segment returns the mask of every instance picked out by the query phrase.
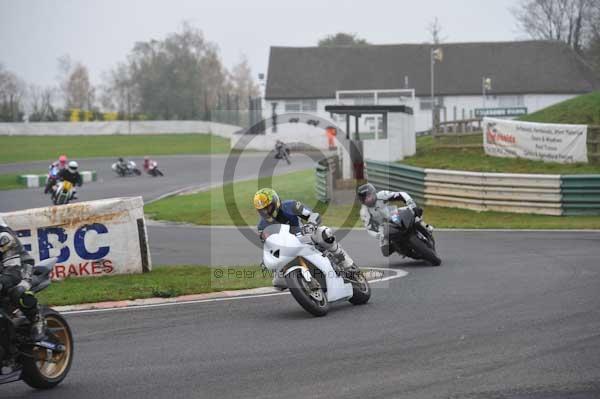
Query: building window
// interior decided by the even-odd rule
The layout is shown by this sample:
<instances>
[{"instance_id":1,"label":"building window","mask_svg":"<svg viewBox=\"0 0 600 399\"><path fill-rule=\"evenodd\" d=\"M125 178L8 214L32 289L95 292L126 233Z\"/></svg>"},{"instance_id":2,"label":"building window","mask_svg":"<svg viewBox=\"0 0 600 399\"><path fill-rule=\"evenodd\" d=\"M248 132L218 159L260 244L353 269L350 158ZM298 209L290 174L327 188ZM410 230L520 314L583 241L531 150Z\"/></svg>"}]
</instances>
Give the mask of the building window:
<instances>
[{"instance_id":1,"label":"building window","mask_svg":"<svg viewBox=\"0 0 600 399\"><path fill-rule=\"evenodd\" d=\"M285 111L288 112L300 112L301 110L301 102L299 101L286 101L285 104Z\"/></svg>"},{"instance_id":2,"label":"building window","mask_svg":"<svg viewBox=\"0 0 600 399\"><path fill-rule=\"evenodd\" d=\"M431 104L431 99L421 99L419 105L420 103L420 110L431 110L432 108Z\"/></svg>"},{"instance_id":3,"label":"building window","mask_svg":"<svg viewBox=\"0 0 600 399\"><path fill-rule=\"evenodd\" d=\"M524 104L524 96L522 95L501 95L503 96L498 96L499 102L499 107L503 108L510 107L522 107Z\"/></svg>"},{"instance_id":4,"label":"building window","mask_svg":"<svg viewBox=\"0 0 600 399\"><path fill-rule=\"evenodd\" d=\"M313 100L290 100L285 102L285 112L317 112L317 99Z\"/></svg>"},{"instance_id":5,"label":"building window","mask_svg":"<svg viewBox=\"0 0 600 399\"><path fill-rule=\"evenodd\" d=\"M317 110L317 100L303 100L302 103L302 111L307 112L316 112Z\"/></svg>"}]
</instances>

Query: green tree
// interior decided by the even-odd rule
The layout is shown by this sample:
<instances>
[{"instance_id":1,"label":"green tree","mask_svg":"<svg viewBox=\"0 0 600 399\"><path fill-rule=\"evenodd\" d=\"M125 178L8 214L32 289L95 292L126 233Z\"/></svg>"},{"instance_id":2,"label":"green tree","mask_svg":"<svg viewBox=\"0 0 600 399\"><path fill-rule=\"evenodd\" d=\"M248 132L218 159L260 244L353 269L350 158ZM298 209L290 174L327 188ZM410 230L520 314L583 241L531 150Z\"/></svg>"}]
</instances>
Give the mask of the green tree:
<instances>
[{"instance_id":1,"label":"green tree","mask_svg":"<svg viewBox=\"0 0 600 399\"><path fill-rule=\"evenodd\" d=\"M23 110L26 91L25 83L15 74L5 69L1 63L0 66L0 121L5 122L22 122L24 113Z\"/></svg>"},{"instance_id":2,"label":"green tree","mask_svg":"<svg viewBox=\"0 0 600 399\"><path fill-rule=\"evenodd\" d=\"M355 46L370 45L365 39L360 38L354 33L349 33L339 32L332 35L328 35L318 41L318 47L337 46Z\"/></svg>"},{"instance_id":3,"label":"green tree","mask_svg":"<svg viewBox=\"0 0 600 399\"><path fill-rule=\"evenodd\" d=\"M154 119L203 119L216 107L219 95L227 85L227 72L220 59L217 46L205 40L201 31L184 22L181 32L171 33L163 40L153 40L135 43L126 63L120 64L106 76L102 99L102 103L122 113L142 113Z\"/></svg>"}]
</instances>

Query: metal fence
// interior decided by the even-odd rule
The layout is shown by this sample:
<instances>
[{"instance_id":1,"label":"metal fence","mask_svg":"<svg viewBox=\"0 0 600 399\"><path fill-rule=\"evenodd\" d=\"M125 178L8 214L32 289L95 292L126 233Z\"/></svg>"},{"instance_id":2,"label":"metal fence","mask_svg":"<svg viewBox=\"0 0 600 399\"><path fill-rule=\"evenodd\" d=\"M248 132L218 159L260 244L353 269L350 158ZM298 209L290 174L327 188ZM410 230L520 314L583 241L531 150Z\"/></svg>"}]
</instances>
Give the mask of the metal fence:
<instances>
[{"instance_id":1,"label":"metal fence","mask_svg":"<svg viewBox=\"0 0 600 399\"><path fill-rule=\"evenodd\" d=\"M371 183L378 189L392 190L397 191L404 191L410 194L416 202L422 205L425 203L425 170L421 168L398 164L367 160L366 165L367 180Z\"/></svg>"},{"instance_id":2,"label":"metal fence","mask_svg":"<svg viewBox=\"0 0 600 399\"><path fill-rule=\"evenodd\" d=\"M408 192L420 205L451 207L483 211L489 210L506 212L554 215L600 215L600 175L552 175L489 173L425 169L400 164L366 161L367 179L379 189L385 189Z\"/></svg>"},{"instance_id":3,"label":"metal fence","mask_svg":"<svg viewBox=\"0 0 600 399\"><path fill-rule=\"evenodd\" d=\"M563 215L600 215L600 175L565 175L561 177L561 187Z\"/></svg>"}]
</instances>

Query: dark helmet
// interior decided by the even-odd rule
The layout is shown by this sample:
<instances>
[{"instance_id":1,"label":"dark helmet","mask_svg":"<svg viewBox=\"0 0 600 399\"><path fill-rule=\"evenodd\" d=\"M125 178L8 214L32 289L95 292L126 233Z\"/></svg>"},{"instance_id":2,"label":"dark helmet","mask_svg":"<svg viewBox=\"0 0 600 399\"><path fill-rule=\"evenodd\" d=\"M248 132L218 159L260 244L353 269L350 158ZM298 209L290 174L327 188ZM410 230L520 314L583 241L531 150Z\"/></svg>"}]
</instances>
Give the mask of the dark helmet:
<instances>
[{"instance_id":1,"label":"dark helmet","mask_svg":"<svg viewBox=\"0 0 600 399\"><path fill-rule=\"evenodd\" d=\"M360 202L364 205L368 207L373 207L377 200L377 191L373 185L368 183L358 187L357 192L357 196Z\"/></svg>"},{"instance_id":2,"label":"dark helmet","mask_svg":"<svg viewBox=\"0 0 600 399\"><path fill-rule=\"evenodd\" d=\"M120 158L119 156L118 161L122 163L123 161L124 163L124 160L121 156Z\"/></svg>"},{"instance_id":3,"label":"dark helmet","mask_svg":"<svg viewBox=\"0 0 600 399\"><path fill-rule=\"evenodd\" d=\"M269 221L276 217L281 206L281 202L277 193L273 189L269 188L264 188L257 191L254 196L253 201L254 206L260 215L260 216Z\"/></svg>"}]
</instances>

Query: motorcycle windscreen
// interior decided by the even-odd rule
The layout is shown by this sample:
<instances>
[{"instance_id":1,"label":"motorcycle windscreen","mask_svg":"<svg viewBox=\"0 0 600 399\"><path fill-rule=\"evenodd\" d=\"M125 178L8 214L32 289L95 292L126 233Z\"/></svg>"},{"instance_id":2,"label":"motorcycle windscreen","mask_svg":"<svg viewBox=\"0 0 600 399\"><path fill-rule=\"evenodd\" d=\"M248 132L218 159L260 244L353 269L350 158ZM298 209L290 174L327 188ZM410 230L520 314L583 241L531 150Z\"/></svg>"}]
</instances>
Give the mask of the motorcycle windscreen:
<instances>
[{"instance_id":1,"label":"motorcycle windscreen","mask_svg":"<svg viewBox=\"0 0 600 399\"><path fill-rule=\"evenodd\" d=\"M263 231L263 239L266 240L270 235L279 234L282 228L282 224L274 224L267 226Z\"/></svg>"},{"instance_id":2,"label":"motorcycle windscreen","mask_svg":"<svg viewBox=\"0 0 600 399\"><path fill-rule=\"evenodd\" d=\"M407 207L403 207L398 209L398 221L401 227L405 229L409 229L412 225L414 221L414 214L412 210Z\"/></svg>"}]
</instances>

